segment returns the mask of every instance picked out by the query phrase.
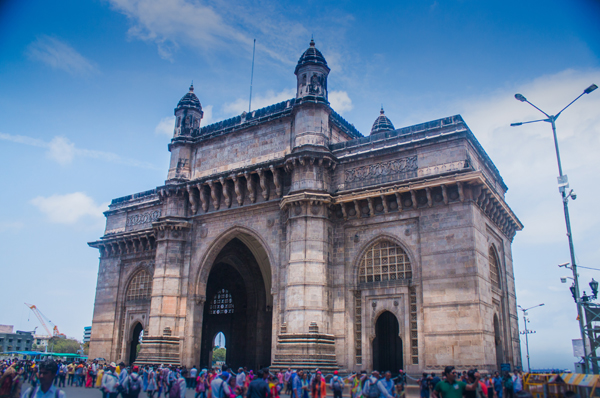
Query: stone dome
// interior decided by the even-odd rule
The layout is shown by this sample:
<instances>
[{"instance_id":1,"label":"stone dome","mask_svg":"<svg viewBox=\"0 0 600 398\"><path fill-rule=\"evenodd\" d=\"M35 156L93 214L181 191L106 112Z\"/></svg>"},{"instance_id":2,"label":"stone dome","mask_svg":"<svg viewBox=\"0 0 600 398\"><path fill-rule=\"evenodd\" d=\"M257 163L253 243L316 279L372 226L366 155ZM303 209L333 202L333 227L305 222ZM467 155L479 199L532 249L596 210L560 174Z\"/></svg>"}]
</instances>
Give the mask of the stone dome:
<instances>
[{"instance_id":1,"label":"stone dome","mask_svg":"<svg viewBox=\"0 0 600 398\"><path fill-rule=\"evenodd\" d=\"M320 51L315 47L315 43L313 39L311 39L309 48L302 54L295 69L296 74L300 68L305 65L310 64L315 65L319 65L323 66L329 71L326 60Z\"/></svg>"},{"instance_id":2,"label":"stone dome","mask_svg":"<svg viewBox=\"0 0 600 398\"><path fill-rule=\"evenodd\" d=\"M202 107L200 102L198 98L194 93L194 89L193 84L189 87L189 92L184 95L179 102L177 106L176 110L187 108L188 109L196 109L202 111Z\"/></svg>"},{"instance_id":3,"label":"stone dome","mask_svg":"<svg viewBox=\"0 0 600 398\"><path fill-rule=\"evenodd\" d=\"M394 126L390 120L384 113L383 106L380 111L380 115L379 116L375 121L373 125L370 133L371 135L377 133L388 131L392 131L395 130Z\"/></svg>"}]
</instances>

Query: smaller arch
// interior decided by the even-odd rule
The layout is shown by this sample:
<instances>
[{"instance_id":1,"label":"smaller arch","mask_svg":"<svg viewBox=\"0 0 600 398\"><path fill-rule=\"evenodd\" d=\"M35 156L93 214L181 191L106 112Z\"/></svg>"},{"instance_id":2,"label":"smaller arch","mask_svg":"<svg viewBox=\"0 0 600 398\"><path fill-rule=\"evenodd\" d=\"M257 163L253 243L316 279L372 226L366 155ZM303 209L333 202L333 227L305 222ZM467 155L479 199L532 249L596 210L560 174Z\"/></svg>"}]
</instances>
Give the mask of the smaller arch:
<instances>
[{"instance_id":1,"label":"smaller arch","mask_svg":"<svg viewBox=\"0 0 600 398\"><path fill-rule=\"evenodd\" d=\"M127 287L125 297L125 301L142 300L148 300L151 298L152 290L152 277L149 272L144 269L140 269L140 270L136 272L130 280Z\"/></svg>"},{"instance_id":2,"label":"smaller arch","mask_svg":"<svg viewBox=\"0 0 600 398\"><path fill-rule=\"evenodd\" d=\"M490 283L496 288L501 289L501 281L500 274L501 276L500 267L500 263L498 255L496 248L493 243L489 248L488 255L488 259L490 279Z\"/></svg>"},{"instance_id":3,"label":"smaller arch","mask_svg":"<svg viewBox=\"0 0 600 398\"><path fill-rule=\"evenodd\" d=\"M137 357L138 351L138 347L140 343L143 336L143 326L140 322L136 322L134 326L131 329L130 353L129 354L129 364L133 364Z\"/></svg>"}]
</instances>

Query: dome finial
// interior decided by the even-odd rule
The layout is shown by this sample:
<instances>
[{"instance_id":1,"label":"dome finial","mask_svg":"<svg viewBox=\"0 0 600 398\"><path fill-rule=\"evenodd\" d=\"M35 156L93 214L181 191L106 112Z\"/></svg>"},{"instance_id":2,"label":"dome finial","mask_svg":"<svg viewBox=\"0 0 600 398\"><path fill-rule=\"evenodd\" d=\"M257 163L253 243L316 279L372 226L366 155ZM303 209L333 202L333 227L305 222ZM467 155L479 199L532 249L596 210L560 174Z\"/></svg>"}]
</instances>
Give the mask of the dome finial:
<instances>
[{"instance_id":1,"label":"dome finial","mask_svg":"<svg viewBox=\"0 0 600 398\"><path fill-rule=\"evenodd\" d=\"M310 47L315 47L314 37L315 36L311 35Z\"/></svg>"},{"instance_id":2,"label":"dome finial","mask_svg":"<svg viewBox=\"0 0 600 398\"><path fill-rule=\"evenodd\" d=\"M384 115L384 111L383 106L382 104L381 107L380 114L383 115Z\"/></svg>"},{"instance_id":3,"label":"dome finial","mask_svg":"<svg viewBox=\"0 0 600 398\"><path fill-rule=\"evenodd\" d=\"M192 81L189 89L190 90L188 91L193 93L194 89L193 84L193 79Z\"/></svg>"}]
</instances>

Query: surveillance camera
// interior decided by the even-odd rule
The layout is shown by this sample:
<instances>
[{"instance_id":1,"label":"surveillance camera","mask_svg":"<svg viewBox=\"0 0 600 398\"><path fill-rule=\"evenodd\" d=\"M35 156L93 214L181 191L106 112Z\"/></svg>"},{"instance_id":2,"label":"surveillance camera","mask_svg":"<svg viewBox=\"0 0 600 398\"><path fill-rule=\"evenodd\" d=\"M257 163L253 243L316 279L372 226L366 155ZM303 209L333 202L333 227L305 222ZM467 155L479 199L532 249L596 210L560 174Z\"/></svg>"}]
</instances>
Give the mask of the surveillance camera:
<instances>
[{"instance_id":1,"label":"surveillance camera","mask_svg":"<svg viewBox=\"0 0 600 398\"><path fill-rule=\"evenodd\" d=\"M567 282L567 278L566 277L562 277L560 278L561 282L561 283L565 283Z\"/></svg>"},{"instance_id":2,"label":"surveillance camera","mask_svg":"<svg viewBox=\"0 0 600 398\"><path fill-rule=\"evenodd\" d=\"M570 264L568 261L567 263L563 263L558 265L558 267L566 267Z\"/></svg>"},{"instance_id":3,"label":"surveillance camera","mask_svg":"<svg viewBox=\"0 0 600 398\"><path fill-rule=\"evenodd\" d=\"M571 197L573 200L576 200L577 196L574 192L573 194L572 192Z\"/></svg>"}]
</instances>

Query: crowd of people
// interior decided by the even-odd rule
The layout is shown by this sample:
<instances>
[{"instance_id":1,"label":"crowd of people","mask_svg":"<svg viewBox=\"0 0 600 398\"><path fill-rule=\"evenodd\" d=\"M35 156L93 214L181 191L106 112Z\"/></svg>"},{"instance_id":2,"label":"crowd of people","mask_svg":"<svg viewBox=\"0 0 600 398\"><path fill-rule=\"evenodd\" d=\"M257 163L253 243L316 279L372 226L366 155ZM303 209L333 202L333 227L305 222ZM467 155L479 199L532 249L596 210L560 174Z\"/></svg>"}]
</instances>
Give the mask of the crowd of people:
<instances>
[{"instance_id":1,"label":"crowd of people","mask_svg":"<svg viewBox=\"0 0 600 398\"><path fill-rule=\"evenodd\" d=\"M127 366L123 363L76 362L66 363L59 361L47 360L38 362L22 360L9 360L0 363L0 398L29 398L40 397L65 398L64 387L97 388L104 398L136 398L146 396L150 398L185 398L187 390L193 390L195 398L280 398L284 395L294 398L324 398L328 395L338 398L400 398L404 395L407 381L412 380L418 384L421 398L483 398L513 398L523 390L523 376L518 370L513 373L482 375L475 369L459 372L449 365L440 376L424 373L420 379L413 379L401 370L393 379L390 370L380 374L378 371L353 373L343 377L336 371L331 374L323 374L318 368L311 372L301 369L272 372L267 368L256 371L240 368L235 372L226 365L219 368L203 369L164 365L152 366ZM25 389L24 382L30 385Z\"/></svg>"}]
</instances>

